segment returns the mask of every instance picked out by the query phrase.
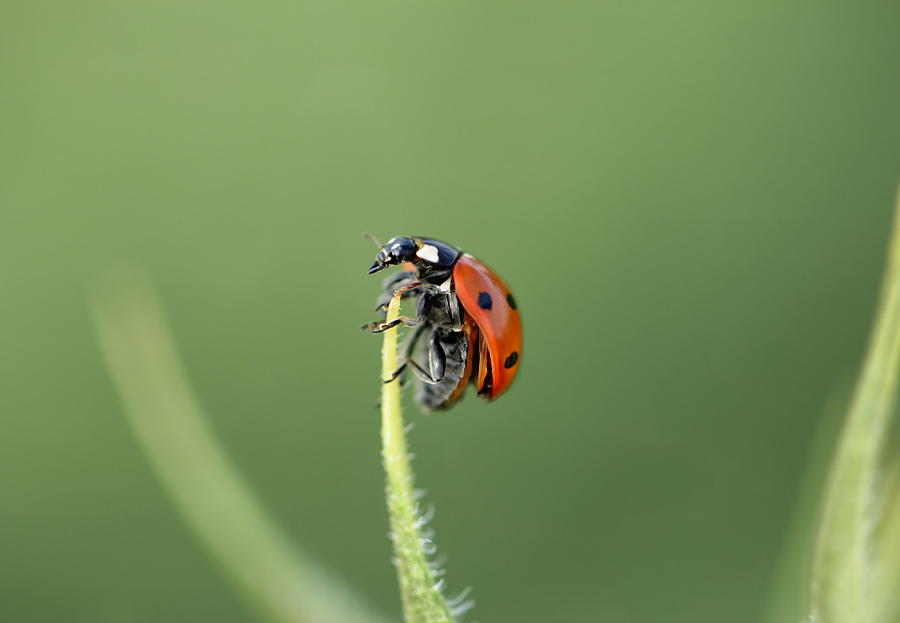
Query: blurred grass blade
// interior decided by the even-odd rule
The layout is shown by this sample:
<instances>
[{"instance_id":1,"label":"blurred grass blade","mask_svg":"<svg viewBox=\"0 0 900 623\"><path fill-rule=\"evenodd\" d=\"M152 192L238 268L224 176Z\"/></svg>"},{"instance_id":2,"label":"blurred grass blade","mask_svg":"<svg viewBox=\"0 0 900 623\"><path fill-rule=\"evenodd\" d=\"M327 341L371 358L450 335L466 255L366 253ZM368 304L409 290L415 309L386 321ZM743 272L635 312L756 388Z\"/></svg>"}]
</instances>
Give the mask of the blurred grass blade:
<instances>
[{"instance_id":1,"label":"blurred grass blade","mask_svg":"<svg viewBox=\"0 0 900 623\"><path fill-rule=\"evenodd\" d=\"M810 448L809 459L794 507L783 549L771 582L771 589L762 620L768 623L796 623L806 620L810 608L809 597L810 565L816 541L816 534L809 526L815 526L821 511L821 501L828 469L833 454L833 442L845 417L853 386L854 378L849 378L834 388L825 403L821 420L815 430Z\"/></svg>"},{"instance_id":2,"label":"blurred grass blade","mask_svg":"<svg viewBox=\"0 0 900 623\"><path fill-rule=\"evenodd\" d=\"M391 531L405 623L453 623L453 612L443 596L429 564L426 544L431 544L421 532L423 523L418 510L401 409L399 380L382 385L382 452L387 484L386 489ZM382 355L382 380L389 379L398 366L397 349L397 329L385 331ZM385 322L391 322L399 317L400 295L395 295L389 305Z\"/></svg>"},{"instance_id":3,"label":"blurred grass blade","mask_svg":"<svg viewBox=\"0 0 900 623\"><path fill-rule=\"evenodd\" d=\"M877 480L880 466L880 455L895 401L900 360L900 230L900 215L895 211L892 240L876 319L864 363L830 469L813 563L811 591L811 616L817 623L871 623L879 607L874 600L887 598L872 592L871 532L876 524L879 507L876 496L881 489Z\"/></svg>"},{"instance_id":4,"label":"blurred grass blade","mask_svg":"<svg viewBox=\"0 0 900 623\"><path fill-rule=\"evenodd\" d=\"M877 623L895 623L900 620L900 566L900 456L894 456L893 465L883 489L884 511L880 514L881 522L875 535L873 595L877 596L875 602Z\"/></svg>"},{"instance_id":5,"label":"blurred grass blade","mask_svg":"<svg viewBox=\"0 0 900 623\"><path fill-rule=\"evenodd\" d=\"M151 287L140 276L132 275L113 279L91 299L91 308L105 361L123 401L127 418L141 447L184 520L246 598L268 619L282 623L370 623L387 621L366 609L360 598L299 551L264 512L216 440L182 370L159 303Z\"/></svg>"}]
</instances>

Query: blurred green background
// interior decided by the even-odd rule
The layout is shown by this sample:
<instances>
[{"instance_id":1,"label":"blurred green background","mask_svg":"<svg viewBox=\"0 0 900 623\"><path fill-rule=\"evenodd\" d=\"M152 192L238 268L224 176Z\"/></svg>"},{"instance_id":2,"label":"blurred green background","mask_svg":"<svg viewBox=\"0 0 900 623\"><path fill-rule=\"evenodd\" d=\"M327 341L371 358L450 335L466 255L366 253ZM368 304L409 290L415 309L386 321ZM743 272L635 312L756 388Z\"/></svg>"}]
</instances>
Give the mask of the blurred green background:
<instances>
[{"instance_id":1,"label":"blurred green background","mask_svg":"<svg viewBox=\"0 0 900 623\"><path fill-rule=\"evenodd\" d=\"M488 406L470 396L450 413L422 417L410 406L418 484L428 489L451 590L473 585L478 606L468 618L488 622L632 623L760 620L777 573L827 402L856 372L873 311L900 164L900 5L888 2L539 2L409 1L29 2L0 2L0 454L0 619L9 621L236 622L256 620L184 528L133 440L99 353L86 304L92 282L123 263L146 270L160 290L189 373L226 448L273 514L296 540L391 614L400 612L382 492L376 403L380 339L362 333L381 280L365 276L376 249L359 235L421 234L448 240L491 264L512 285L524 315L526 342L521 375L510 394Z\"/></svg>"}]
</instances>

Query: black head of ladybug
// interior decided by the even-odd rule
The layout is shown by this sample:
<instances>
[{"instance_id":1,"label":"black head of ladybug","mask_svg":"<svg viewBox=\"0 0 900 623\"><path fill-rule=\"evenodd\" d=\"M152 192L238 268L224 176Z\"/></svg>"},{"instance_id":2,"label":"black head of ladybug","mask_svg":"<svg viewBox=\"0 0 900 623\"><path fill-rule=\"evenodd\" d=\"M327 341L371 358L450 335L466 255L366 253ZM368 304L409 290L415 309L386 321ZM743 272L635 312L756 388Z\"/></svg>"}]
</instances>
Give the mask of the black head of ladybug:
<instances>
[{"instance_id":1,"label":"black head of ladybug","mask_svg":"<svg viewBox=\"0 0 900 623\"><path fill-rule=\"evenodd\" d=\"M445 243L436 240L417 237L394 237L381 247L375 261L368 270L369 275L392 265L409 262L416 266L417 270L424 275L434 271L440 271L451 268L456 262L460 255L460 251Z\"/></svg>"}]
</instances>

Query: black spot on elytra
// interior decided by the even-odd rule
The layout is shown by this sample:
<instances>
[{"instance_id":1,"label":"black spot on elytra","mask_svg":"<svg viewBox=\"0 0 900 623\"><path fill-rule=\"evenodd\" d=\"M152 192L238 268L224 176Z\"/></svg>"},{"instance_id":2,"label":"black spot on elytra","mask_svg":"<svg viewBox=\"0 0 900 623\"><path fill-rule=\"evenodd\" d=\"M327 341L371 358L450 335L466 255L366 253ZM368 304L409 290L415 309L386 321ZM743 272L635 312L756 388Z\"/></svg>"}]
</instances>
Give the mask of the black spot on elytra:
<instances>
[{"instance_id":1,"label":"black spot on elytra","mask_svg":"<svg viewBox=\"0 0 900 623\"><path fill-rule=\"evenodd\" d=\"M491 310L492 306L492 298L488 293L483 291L479 293L478 300L478 305L483 309L487 310Z\"/></svg>"},{"instance_id":2,"label":"black spot on elytra","mask_svg":"<svg viewBox=\"0 0 900 623\"><path fill-rule=\"evenodd\" d=\"M508 369L514 366L517 362L519 356L517 351L514 351L505 359L504 366L507 370Z\"/></svg>"},{"instance_id":3,"label":"black spot on elytra","mask_svg":"<svg viewBox=\"0 0 900 623\"><path fill-rule=\"evenodd\" d=\"M509 305L513 310L517 309L517 305L516 302L511 293L507 293L506 299Z\"/></svg>"}]
</instances>

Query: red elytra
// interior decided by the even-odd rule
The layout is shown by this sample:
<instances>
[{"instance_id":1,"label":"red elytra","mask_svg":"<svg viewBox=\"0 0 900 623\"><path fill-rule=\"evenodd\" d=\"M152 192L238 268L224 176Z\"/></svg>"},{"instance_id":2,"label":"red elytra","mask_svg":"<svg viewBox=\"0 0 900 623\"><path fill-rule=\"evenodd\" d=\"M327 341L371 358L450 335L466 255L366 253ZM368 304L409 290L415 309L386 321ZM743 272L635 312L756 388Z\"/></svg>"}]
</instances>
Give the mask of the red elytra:
<instances>
[{"instance_id":1,"label":"red elytra","mask_svg":"<svg viewBox=\"0 0 900 623\"><path fill-rule=\"evenodd\" d=\"M453 283L460 302L468 314L474 319L481 337L479 350L486 350L490 368L480 364L477 385L479 394L491 400L495 399L508 389L518 372L522 349L522 331L520 315L515 300L505 282L486 265L470 255L464 253L456 263L453 270ZM485 385L490 373L490 386Z\"/></svg>"}]
</instances>

